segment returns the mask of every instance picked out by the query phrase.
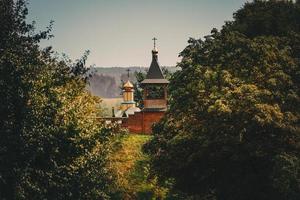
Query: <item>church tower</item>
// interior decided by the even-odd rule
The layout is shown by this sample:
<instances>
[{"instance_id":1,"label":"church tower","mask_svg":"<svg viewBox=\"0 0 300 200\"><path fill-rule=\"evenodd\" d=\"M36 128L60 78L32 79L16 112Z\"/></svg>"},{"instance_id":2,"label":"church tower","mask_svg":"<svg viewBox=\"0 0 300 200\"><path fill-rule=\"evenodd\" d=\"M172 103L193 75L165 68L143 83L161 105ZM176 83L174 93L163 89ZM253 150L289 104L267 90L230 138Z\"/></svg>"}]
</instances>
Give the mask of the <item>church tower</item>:
<instances>
[{"instance_id":1,"label":"church tower","mask_svg":"<svg viewBox=\"0 0 300 200\"><path fill-rule=\"evenodd\" d=\"M121 104L121 110L125 111L126 110L130 108L135 108L136 106L136 102L134 100L134 88L133 84L129 81L129 69L128 72L128 79L126 83L124 84L123 89L123 102Z\"/></svg>"},{"instance_id":2,"label":"church tower","mask_svg":"<svg viewBox=\"0 0 300 200\"><path fill-rule=\"evenodd\" d=\"M165 79L161 69L158 62L158 51L156 47L156 38L153 38L154 42L154 47L152 51L152 61L148 72L145 80L141 82L143 89L144 87L144 92L143 97L144 107L143 111L162 111L162 112L166 111L167 107L167 88L169 81Z\"/></svg>"},{"instance_id":3,"label":"church tower","mask_svg":"<svg viewBox=\"0 0 300 200\"><path fill-rule=\"evenodd\" d=\"M151 134L152 130L153 124L159 122L164 115L167 109L167 88L169 81L165 79L161 69L158 62L158 51L156 48L156 38L154 38L154 47L152 51L152 61L148 72L144 81L142 81L141 85L143 89L143 100L144 106L142 110L135 106L133 95L133 85L128 81L124 84L123 97L124 100L121 106L122 108L122 112L117 112L116 116L122 116L122 127L127 128L131 133L144 134Z\"/></svg>"}]
</instances>

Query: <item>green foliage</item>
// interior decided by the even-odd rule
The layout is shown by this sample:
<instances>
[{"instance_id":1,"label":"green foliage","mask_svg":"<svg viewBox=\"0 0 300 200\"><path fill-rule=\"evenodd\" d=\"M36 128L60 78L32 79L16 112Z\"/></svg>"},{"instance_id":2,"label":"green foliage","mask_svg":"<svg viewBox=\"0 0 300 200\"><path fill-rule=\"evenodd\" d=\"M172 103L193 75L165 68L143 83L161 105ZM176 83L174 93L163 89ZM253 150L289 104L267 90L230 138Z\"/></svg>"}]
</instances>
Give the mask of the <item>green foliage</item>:
<instances>
[{"instance_id":1,"label":"green foliage","mask_svg":"<svg viewBox=\"0 0 300 200\"><path fill-rule=\"evenodd\" d=\"M241 32L250 37L253 37L261 35L284 36L288 33L295 32L300 32L300 23L299 25L300 17L299 10L300 8L298 4L293 3L293 1L266 1L256 0L253 2L247 2L243 8L237 11L234 15L234 22L228 22L224 28Z\"/></svg>"},{"instance_id":2,"label":"green foliage","mask_svg":"<svg viewBox=\"0 0 300 200\"><path fill-rule=\"evenodd\" d=\"M88 53L75 63L73 63L67 59L59 59L53 56L51 48L40 50L39 41L50 37L51 25L46 31L35 34L34 26L25 22L27 10L25 1L0 0L0 93L1 97L0 102L0 199L108 199L110 194L110 185L113 181L113 177L107 166L110 150L114 143L115 134L120 132L119 128L112 126L108 127L96 119L97 111L100 99L92 96L85 90L87 80L85 62Z\"/></svg>"},{"instance_id":3,"label":"green foliage","mask_svg":"<svg viewBox=\"0 0 300 200\"><path fill-rule=\"evenodd\" d=\"M144 150L151 156L151 173L157 175L161 182L174 178L174 189L193 196L192 199L212 199L233 200L262 199L295 200L300 198L300 105L300 91L299 32L290 33L274 32L267 34L268 27L263 25L260 32L252 31L250 24L254 23L256 17L249 16L240 22L239 14L235 14L235 21L226 25L220 32L214 29L211 35L202 40L189 39L189 44L181 54L182 60L179 64L182 70L177 72L172 76L169 88L170 92L170 109L162 120L153 128L154 138L144 146ZM276 10L278 5L282 5L282 20L287 24L291 16L286 16L292 9L296 9L291 21L286 27L299 26L298 14L300 13L298 7L291 3L260 2L256 1L247 5L237 13L254 13L263 21L270 22L264 10L258 12L257 7L263 5L269 10ZM243 27L239 33L235 27Z\"/></svg>"},{"instance_id":4,"label":"green foliage","mask_svg":"<svg viewBox=\"0 0 300 200\"><path fill-rule=\"evenodd\" d=\"M140 72L135 72L134 74L136 78L136 82L134 84L134 101L138 104L136 105L140 108L143 108L143 90L141 86L141 82L146 78L146 73L148 72L144 71L146 72L138 71Z\"/></svg>"},{"instance_id":5,"label":"green foliage","mask_svg":"<svg viewBox=\"0 0 300 200\"><path fill-rule=\"evenodd\" d=\"M120 142L120 146L114 152L110 157L111 166L112 170L116 173L117 180L114 194L112 198L117 200L120 199L131 199L129 200L138 199L166 199L168 191L168 187L162 187L158 186L157 178L149 176L149 160L148 156L142 153L141 149L142 145L146 143L151 137L144 135L135 135L131 134L121 138Z\"/></svg>"}]
</instances>

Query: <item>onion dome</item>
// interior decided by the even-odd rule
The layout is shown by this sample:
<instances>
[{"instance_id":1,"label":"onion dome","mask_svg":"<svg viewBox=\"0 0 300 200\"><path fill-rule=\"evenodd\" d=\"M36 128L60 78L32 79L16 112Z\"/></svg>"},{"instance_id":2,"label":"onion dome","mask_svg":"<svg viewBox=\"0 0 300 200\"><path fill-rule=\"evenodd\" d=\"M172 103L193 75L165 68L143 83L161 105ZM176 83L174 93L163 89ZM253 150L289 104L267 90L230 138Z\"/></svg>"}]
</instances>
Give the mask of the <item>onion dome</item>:
<instances>
[{"instance_id":1,"label":"onion dome","mask_svg":"<svg viewBox=\"0 0 300 200\"><path fill-rule=\"evenodd\" d=\"M128 80L124 85L123 87L126 88L133 88L134 87L132 83Z\"/></svg>"}]
</instances>

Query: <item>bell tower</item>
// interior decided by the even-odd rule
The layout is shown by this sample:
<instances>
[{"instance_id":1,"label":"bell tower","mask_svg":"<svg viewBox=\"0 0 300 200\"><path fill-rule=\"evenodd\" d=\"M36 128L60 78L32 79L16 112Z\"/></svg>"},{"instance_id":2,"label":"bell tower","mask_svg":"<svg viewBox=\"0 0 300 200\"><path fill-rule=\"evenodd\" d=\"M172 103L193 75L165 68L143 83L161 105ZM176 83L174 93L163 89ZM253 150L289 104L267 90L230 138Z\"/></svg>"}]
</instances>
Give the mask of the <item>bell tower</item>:
<instances>
[{"instance_id":1,"label":"bell tower","mask_svg":"<svg viewBox=\"0 0 300 200\"><path fill-rule=\"evenodd\" d=\"M169 81L165 79L161 69L158 62L158 51L156 47L156 38L153 38L154 43L154 47L152 51L152 61L148 72L145 80L141 83L144 90L143 97L144 106L143 111L166 111L167 107L167 88Z\"/></svg>"},{"instance_id":2,"label":"bell tower","mask_svg":"<svg viewBox=\"0 0 300 200\"><path fill-rule=\"evenodd\" d=\"M151 134L153 125L161 120L167 110L167 88L169 81L165 79L161 69L158 62L158 51L156 47L156 38L153 38L154 43L154 47L152 51L152 61L148 72L145 79L141 82L141 86L143 89L143 102L144 106L142 110L136 107L133 97L133 85L128 81L124 84L123 97L123 101L122 105L123 111L126 115L123 115L122 122L122 126L129 129L128 130L133 133L146 134Z\"/></svg>"},{"instance_id":3,"label":"bell tower","mask_svg":"<svg viewBox=\"0 0 300 200\"><path fill-rule=\"evenodd\" d=\"M128 74L128 78L127 82L123 85L123 102L121 104L121 110L125 111L126 110L129 108L135 108L136 106L136 102L134 100L134 87L132 83L130 82L129 78L129 74L130 70L129 69L127 70Z\"/></svg>"}]
</instances>

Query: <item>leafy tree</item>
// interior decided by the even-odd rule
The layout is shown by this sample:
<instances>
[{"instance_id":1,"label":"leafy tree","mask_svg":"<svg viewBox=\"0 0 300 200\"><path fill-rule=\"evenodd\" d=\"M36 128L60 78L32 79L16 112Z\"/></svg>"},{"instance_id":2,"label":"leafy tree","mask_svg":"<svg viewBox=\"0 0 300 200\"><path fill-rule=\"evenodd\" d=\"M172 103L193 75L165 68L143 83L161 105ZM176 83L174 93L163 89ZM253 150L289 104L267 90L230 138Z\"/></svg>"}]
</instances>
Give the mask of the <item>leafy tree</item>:
<instances>
[{"instance_id":1,"label":"leafy tree","mask_svg":"<svg viewBox=\"0 0 300 200\"><path fill-rule=\"evenodd\" d=\"M144 150L151 155L151 170L163 182L170 179L174 179L174 189L178 190L199 199L245 200L250 199L281 199L295 200L300 198L300 119L300 70L298 49L299 39L299 34L295 28L293 33L284 33L280 31L275 35L268 32L268 26L264 25L258 30L251 30L253 16L247 16L242 24L236 17L234 22L228 24L219 32L214 29L211 34L203 40L189 39L189 45L181 52L182 60L179 64L182 70L177 72L172 76L170 84L170 108L161 122L153 127L154 136L152 140L144 146ZM279 5L283 5L282 17L291 18L287 14L290 8L294 9L294 3L254 2L247 5L237 13L255 13L257 6L262 5L271 10ZM295 22L299 23L295 14L290 23L286 27ZM261 12L262 21L270 22ZM240 31L235 27L243 27ZM299 14L299 10L294 11Z\"/></svg>"},{"instance_id":2,"label":"leafy tree","mask_svg":"<svg viewBox=\"0 0 300 200\"><path fill-rule=\"evenodd\" d=\"M146 78L146 73L148 72L136 71L135 74L136 82L134 84L134 99L137 104L139 108L143 108L143 90L141 86L141 82Z\"/></svg>"},{"instance_id":3,"label":"leafy tree","mask_svg":"<svg viewBox=\"0 0 300 200\"><path fill-rule=\"evenodd\" d=\"M289 33L294 32L300 32L300 17L299 10L300 8L298 4L293 3L293 1L278 1L274 0L268 1L256 0L253 2L247 2L242 9L238 10L234 15L234 21L230 22L227 22L224 28L227 29L238 31L250 37L253 37L263 35L281 36L285 36Z\"/></svg>"},{"instance_id":4,"label":"leafy tree","mask_svg":"<svg viewBox=\"0 0 300 200\"><path fill-rule=\"evenodd\" d=\"M109 150L113 143L114 133L120 131L114 127L107 127L96 119L97 109L100 99L92 96L85 90L87 80L85 62L87 54L81 59L74 63L66 59L60 59L54 56L51 47L41 50L39 46L40 40L50 38L51 24L47 30L36 34L34 30L34 24L27 24L25 20L28 12L25 0L0 0L0 96L0 195L0 199L108 199L113 178L112 173L107 169Z\"/></svg>"}]
</instances>

